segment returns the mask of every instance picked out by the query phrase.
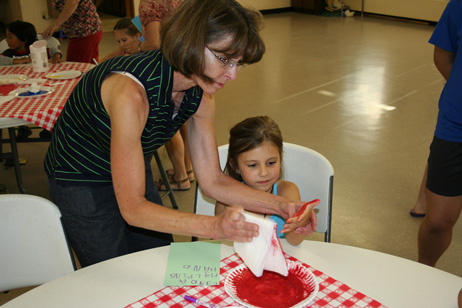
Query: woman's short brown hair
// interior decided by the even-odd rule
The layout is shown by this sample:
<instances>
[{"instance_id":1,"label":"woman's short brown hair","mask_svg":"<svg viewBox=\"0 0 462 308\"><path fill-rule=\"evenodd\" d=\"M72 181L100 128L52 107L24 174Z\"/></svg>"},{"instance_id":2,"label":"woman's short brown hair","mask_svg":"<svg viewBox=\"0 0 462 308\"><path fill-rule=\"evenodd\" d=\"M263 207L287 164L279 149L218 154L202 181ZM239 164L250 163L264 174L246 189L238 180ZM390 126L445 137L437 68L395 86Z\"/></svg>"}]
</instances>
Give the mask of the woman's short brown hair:
<instances>
[{"instance_id":1,"label":"woman's short brown hair","mask_svg":"<svg viewBox=\"0 0 462 308\"><path fill-rule=\"evenodd\" d=\"M207 81L210 79L204 74L205 64L205 49L208 44L230 38L230 44L222 50L216 50L231 59L242 55L241 63L251 64L260 61L265 50L265 46L259 34L262 23L262 17L259 12L242 7L236 0L185 0L176 11L161 26L161 48L162 52L173 69L188 77L195 75Z\"/></svg>"}]
</instances>

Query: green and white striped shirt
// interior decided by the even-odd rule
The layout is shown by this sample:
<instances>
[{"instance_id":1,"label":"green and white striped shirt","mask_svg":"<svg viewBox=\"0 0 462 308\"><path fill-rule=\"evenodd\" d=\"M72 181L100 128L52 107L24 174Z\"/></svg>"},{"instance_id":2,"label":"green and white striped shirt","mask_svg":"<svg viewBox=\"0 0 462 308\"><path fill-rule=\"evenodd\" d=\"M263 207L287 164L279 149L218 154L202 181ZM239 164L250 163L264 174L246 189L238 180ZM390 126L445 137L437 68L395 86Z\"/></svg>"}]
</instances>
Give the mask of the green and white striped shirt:
<instances>
[{"instance_id":1,"label":"green and white striped shirt","mask_svg":"<svg viewBox=\"0 0 462 308\"><path fill-rule=\"evenodd\" d=\"M110 158L111 128L110 119L102 103L100 89L104 79L110 72L128 72L138 79L143 85L146 91L150 107L147 123L141 137L142 148L145 157L149 156L157 149L171 139L176 132L198 109L203 93L202 89L196 86L186 91L184 98L176 115L174 115L174 103L172 99L173 71L159 50L109 59L94 68L84 75L73 91L65 105L53 129L53 136L44 163L46 172L49 176L53 174L60 185L94 185L111 183Z\"/></svg>"}]
</instances>

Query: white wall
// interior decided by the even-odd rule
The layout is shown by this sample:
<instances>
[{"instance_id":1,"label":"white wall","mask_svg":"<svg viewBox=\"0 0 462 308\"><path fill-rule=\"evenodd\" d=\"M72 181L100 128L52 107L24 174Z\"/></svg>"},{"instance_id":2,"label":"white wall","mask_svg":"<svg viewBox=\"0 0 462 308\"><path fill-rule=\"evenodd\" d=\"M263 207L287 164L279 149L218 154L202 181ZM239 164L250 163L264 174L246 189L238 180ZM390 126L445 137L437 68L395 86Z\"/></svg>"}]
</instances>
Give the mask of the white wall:
<instances>
[{"instance_id":1,"label":"white wall","mask_svg":"<svg viewBox=\"0 0 462 308\"><path fill-rule=\"evenodd\" d=\"M346 4L350 5L351 9L357 11L361 11L361 1L364 1L364 12L387 15L400 17L437 22L445 8L449 0L345 0Z\"/></svg>"},{"instance_id":2,"label":"white wall","mask_svg":"<svg viewBox=\"0 0 462 308\"><path fill-rule=\"evenodd\" d=\"M291 6L291 1L289 0L238 0L243 6L247 7L251 7L255 9L261 10L270 9L282 8L286 8ZM134 4L135 14L135 16L139 14L139 4L140 0L133 0Z\"/></svg>"},{"instance_id":3,"label":"white wall","mask_svg":"<svg viewBox=\"0 0 462 308\"><path fill-rule=\"evenodd\" d=\"M52 21L43 18L43 17L48 18L49 16L48 8L46 0L19 0L21 4L22 20L32 23L35 27L38 33L40 33L44 30L50 25ZM10 2L12 1L14 2L16 0L9 0Z\"/></svg>"},{"instance_id":4,"label":"white wall","mask_svg":"<svg viewBox=\"0 0 462 308\"><path fill-rule=\"evenodd\" d=\"M5 23L7 24L13 21L18 20L22 20L21 8L21 4L19 0L0 0L0 20Z\"/></svg>"},{"instance_id":5,"label":"white wall","mask_svg":"<svg viewBox=\"0 0 462 308\"><path fill-rule=\"evenodd\" d=\"M365 12L416 19L432 21L438 21L449 0L363 0ZM47 5L47 0L0 0L0 18L3 22L8 23L18 19L30 22L35 26L38 32L42 31L53 21L44 19L43 20L42 16L50 17ZM286 8L291 6L290 0L238 0L243 6L252 7L259 10ZM345 0L346 4L350 5L351 9L357 11L361 10L361 0ZM135 15L138 15L139 0L134 0Z\"/></svg>"},{"instance_id":6,"label":"white wall","mask_svg":"<svg viewBox=\"0 0 462 308\"><path fill-rule=\"evenodd\" d=\"M238 0L241 5L259 10L275 9L280 8L284 8L291 7L291 1L289 0Z\"/></svg>"}]
</instances>

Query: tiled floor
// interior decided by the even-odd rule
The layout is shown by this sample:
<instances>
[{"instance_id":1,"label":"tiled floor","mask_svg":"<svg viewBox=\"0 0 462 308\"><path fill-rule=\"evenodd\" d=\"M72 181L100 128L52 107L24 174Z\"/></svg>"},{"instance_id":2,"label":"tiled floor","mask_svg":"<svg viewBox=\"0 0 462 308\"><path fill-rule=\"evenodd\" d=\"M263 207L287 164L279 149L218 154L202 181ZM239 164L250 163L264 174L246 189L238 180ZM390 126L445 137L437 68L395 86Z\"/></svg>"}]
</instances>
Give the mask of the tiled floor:
<instances>
[{"instance_id":1,"label":"tiled floor","mask_svg":"<svg viewBox=\"0 0 462 308\"><path fill-rule=\"evenodd\" d=\"M355 17L351 18L323 17L294 13L265 14L264 38L267 46L267 52L262 61L241 71L237 80L228 84L216 96L216 132L219 145L227 143L228 131L231 126L246 117L267 114L279 123L286 141L310 147L325 155L333 164L335 172L332 242L371 249L414 260L417 256L417 231L421 220L409 216L409 211L416 199L437 115L437 102L444 82L432 63L432 46L426 43L434 28L428 25L370 17ZM34 143L19 145L20 156L29 158L22 170L25 183L31 193L49 198L42 163L47 145ZM438 263L438 268L460 276L462 272L462 223L456 226L451 246ZM193 207L193 190L175 193L182 211L191 212ZM17 192L13 170L9 168L0 172L0 182L7 185L11 193ZM115 47L111 33L105 31L100 49L103 56ZM0 304L16 294L0 295ZM186 236L177 238L181 240L189 240ZM312 239L321 240L316 234ZM170 163L164 158L166 167Z\"/></svg>"}]
</instances>

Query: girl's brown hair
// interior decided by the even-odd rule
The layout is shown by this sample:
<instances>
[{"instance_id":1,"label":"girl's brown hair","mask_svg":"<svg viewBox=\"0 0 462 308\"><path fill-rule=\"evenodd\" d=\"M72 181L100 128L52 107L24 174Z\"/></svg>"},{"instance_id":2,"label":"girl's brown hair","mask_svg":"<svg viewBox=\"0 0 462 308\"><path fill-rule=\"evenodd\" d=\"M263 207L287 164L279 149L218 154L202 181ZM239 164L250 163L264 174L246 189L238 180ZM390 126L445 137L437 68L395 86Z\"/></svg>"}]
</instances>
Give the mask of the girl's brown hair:
<instances>
[{"instance_id":1,"label":"girl's brown hair","mask_svg":"<svg viewBox=\"0 0 462 308\"><path fill-rule=\"evenodd\" d=\"M262 18L259 12L242 7L236 0L185 0L173 14L161 26L161 49L168 62L173 69L188 77L195 75L208 82L212 80L204 74L205 64L205 49L209 43L231 38L228 46L222 50L215 51L223 53L226 58L242 57L241 63L250 64L260 61L265 51L265 46L259 34L262 23Z\"/></svg>"},{"instance_id":2,"label":"girl's brown hair","mask_svg":"<svg viewBox=\"0 0 462 308\"><path fill-rule=\"evenodd\" d=\"M137 27L135 26L130 18L126 17L125 18L121 18L115 25L113 30L125 30L128 35L133 37L134 36L138 35L136 34L141 34Z\"/></svg>"},{"instance_id":3,"label":"girl's brown hair","mask_svg":"<svg viewBox=\"0 0 462 308\"><path fill-rule=\"evenodd\" d=\"M281 160L283 155L283 140L281 132L276 122L268 116L258 116L245 119L234 126L230 131L230 135L227 162L225 168L225 173L226 173L238 181L242 181L242 176L237 172L237 161L240 154L251 150L259 146L266 141L271 143L277 147Z\"/></svg>"}]
</instances>

